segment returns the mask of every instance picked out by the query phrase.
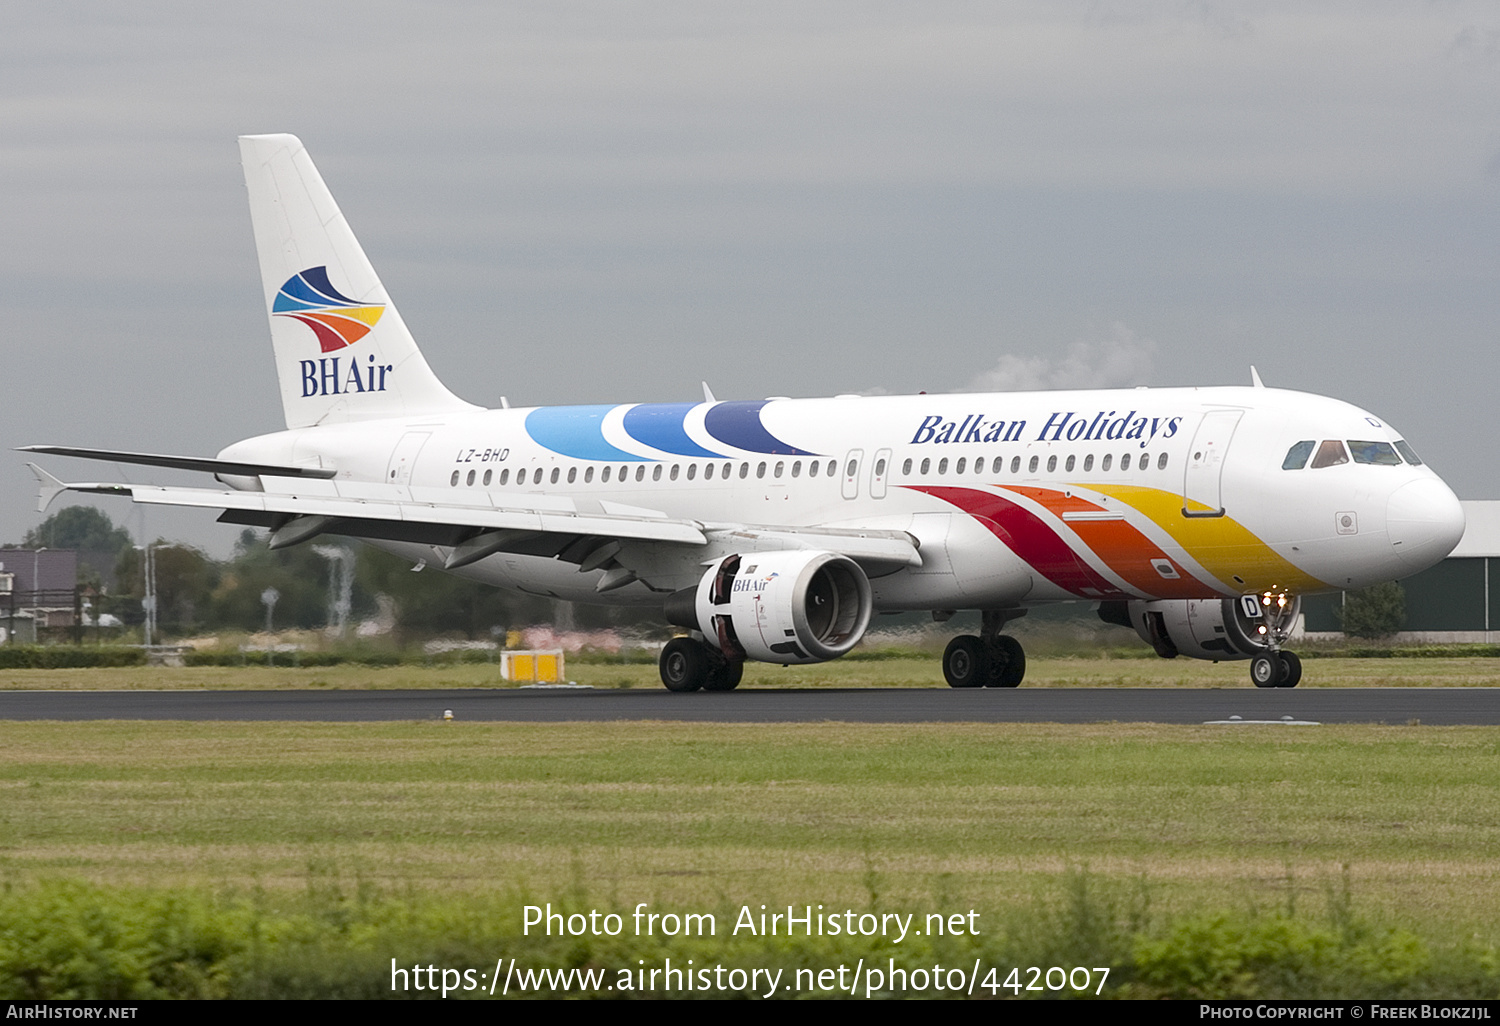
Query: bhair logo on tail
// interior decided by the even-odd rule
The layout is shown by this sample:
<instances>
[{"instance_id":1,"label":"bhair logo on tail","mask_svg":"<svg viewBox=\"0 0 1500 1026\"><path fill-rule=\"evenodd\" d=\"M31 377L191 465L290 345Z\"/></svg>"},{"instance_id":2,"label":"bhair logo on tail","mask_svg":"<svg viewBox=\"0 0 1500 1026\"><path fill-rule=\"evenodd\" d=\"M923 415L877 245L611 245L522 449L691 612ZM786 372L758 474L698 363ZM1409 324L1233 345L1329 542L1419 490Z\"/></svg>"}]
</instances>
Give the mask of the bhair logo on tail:
<instances>
[{"instance_id":1,"label":"bhair logo on tail","mask_svg":"<svg viewBox=\"0 0 1500 1026\"><path fill-rule=\"evenodd\" d=\"M317 336L322 352L329 353L353 345L370 332L384 313L384 304L363 304L343 295L329 282L326 265L305 269L287 280L280 288L273 304L272 313L293 318L307 325Z\"/></svg>"}]
</instances>

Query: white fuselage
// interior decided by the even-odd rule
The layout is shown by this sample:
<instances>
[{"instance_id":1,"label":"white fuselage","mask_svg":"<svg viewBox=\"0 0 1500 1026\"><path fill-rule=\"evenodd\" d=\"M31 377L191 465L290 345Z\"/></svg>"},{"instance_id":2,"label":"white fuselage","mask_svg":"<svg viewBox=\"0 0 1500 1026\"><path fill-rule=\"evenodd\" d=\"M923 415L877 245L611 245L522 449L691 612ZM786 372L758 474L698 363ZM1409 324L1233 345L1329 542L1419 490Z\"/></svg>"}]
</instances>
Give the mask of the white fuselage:
<instances>
[{"instance_id":1,"label":"white fuselage","mask_svg":"<svg viewBox=\"0 0 1500 1026\"><path fill-rule=\"evenodd\" d=\"M922 563L871 575L876 609L979 608L1068 599L1205 598L1274 590L1301 593L1360 587L1413 574L1446 556L1463 532L1458 499L1429 468L1404 459L1356 463L1350 443L1372 443L1384 455L1401 437L1378 418L1346 403L1303 393L1263 388L1219 387L770 400L764 403L709 403L510 409L350 422L284 431L230 445L220 458L335 469L333 480L299 484L307 494L586 514L619 512L700 522L711 540L708 548L626 541L619 557L642 581L601 596L598 573L548 556L497 553L455 572L486 582L577 601L648 602L698 581L707 560L753 547L736 529L832 528L905 532L918 540ZM1343 444L1344 462L1282 469L1298 442ZM442 547L380 542L414 559L442 560Z\"/></svg>"}]
</instances>

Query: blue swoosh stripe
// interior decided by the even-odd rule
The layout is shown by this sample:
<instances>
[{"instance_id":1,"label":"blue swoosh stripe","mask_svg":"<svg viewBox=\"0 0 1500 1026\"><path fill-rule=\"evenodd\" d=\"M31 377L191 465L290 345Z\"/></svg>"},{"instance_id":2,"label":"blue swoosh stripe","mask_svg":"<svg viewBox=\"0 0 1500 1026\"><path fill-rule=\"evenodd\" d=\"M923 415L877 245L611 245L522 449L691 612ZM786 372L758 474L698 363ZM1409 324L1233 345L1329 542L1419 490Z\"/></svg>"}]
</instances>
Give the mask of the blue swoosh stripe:
<instances>
[{"instance_id":1,"label":"blue swoosh stripe","mask_svg":"<svg viewBox=\"0 0 1500 1026\"><path fill-rule=\"evenodd\" d=\"M814 456L819 454L800 449L775 437L767 431L760 419L760 411L770 400L754 401L724 402L711 407L705 418L705 426L709 434L719 441L743 450L768 454L805 456Z\"/></svg>"},{"instance_id":2,"label":"blue swoosh stripe","mask_svg":"<svg viewBox=\"0 0 1500 1026\"><path fill-rule=\"evenodd\" d=\"M626 452L608 443L603 437L602 424L606 415L616 407L612 405L590 405L584 406L542 407L532 411L526 416L525 426L530 437L539 444L562 455L585 460L647 462L646 458Z\"/></svg>"},{"instance_id":3,"label":"blue swoosh stripe","mask_svg":"<svg viewBox=\"0 0 1500 1026\"><path fill-rule=\"evenodd\" d=\"M692 440L685 430L684 418L698 404L692 403L639 404L626 412L623 419L624 428L634 439L659 450L687 457L717 458L724 455L704 449Z\"/></svg>"}]
</instances>

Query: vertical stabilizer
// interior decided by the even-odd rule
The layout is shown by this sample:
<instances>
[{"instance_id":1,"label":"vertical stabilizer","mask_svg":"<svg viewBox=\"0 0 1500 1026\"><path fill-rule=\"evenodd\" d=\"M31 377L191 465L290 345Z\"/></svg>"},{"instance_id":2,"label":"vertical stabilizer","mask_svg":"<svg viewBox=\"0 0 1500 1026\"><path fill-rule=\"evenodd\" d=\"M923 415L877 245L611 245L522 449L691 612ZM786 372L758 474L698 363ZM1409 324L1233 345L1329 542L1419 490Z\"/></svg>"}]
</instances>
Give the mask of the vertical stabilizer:
<instances>
[{"instance_id":1,"label":"vertical stabilizer","mask_svg":"<svg viewBox=\"0 0 1500 1026\"><path fill-rule=\"evenodd\" d=\"M456 397L434 376L302 144L294 135L240 136L241 152L287 428L370 419L477 409Z\"/></svg>"}]
</instances>

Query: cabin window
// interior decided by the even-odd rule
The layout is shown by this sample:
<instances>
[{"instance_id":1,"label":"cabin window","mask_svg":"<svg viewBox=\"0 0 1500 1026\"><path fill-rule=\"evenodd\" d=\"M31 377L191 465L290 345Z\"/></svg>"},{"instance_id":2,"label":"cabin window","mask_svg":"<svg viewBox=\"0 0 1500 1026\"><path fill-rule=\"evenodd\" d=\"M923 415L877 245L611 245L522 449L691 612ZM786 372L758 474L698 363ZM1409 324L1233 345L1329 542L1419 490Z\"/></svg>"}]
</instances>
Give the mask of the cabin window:
<instances>
[{"instance_id":1,"label":"cabin window","mask_svg":"<svg viewBox=\"0 0 1500 1026\"><path fill-rule=\"evenodd\" d=\"M1112 454L1105 454L1101 461L1101 472L1107 472L1110 470L1112 462Z\"/></svg>"},{"instance_id":2,"label":"cabin window","mask_svg":"<svg viewBox=\"0 0 1500 1026\"><path fill-rule=\"evenodd\" d=\"M784 464L782 461L778 461L775 465L773 472L774 478L779 479L783 476Z\"/></svg>"},{"instance_id":3,"label":"cabin window","mask_svg":"<svg viewBox=\"0 0 1500 1026\"><path fill-rule=\"evenodd\" d=\"M1311 465L1313 469L1318 469L1343 464L1349 462L1348 456L1341 440L1324 440L1319 446Z\"/></svg>"},{"instance_id":4,"label":"cabin window","mask_svg":"<svg viewBox=\"0 0 1500 1026\"><path fill-rule=\"evenodd\" d=\"M920 473L925 476L929 473L931 462L930 458L924 458L921 464Z\"/></svg>"},{"instance_id":5,"label":"cabin window","mask_svg":"<svg viewBox=\"0 0 1500 1026\"><path fill-rule=\"evenodd\" d=\"M1037 473L1039 466L1039 456L1033 456L1030 458L1028 469L1029 473Z\"/></svg>"},{"instance_id":6,"label":"cabin window","mask_svg":"<svg viewBox=\"0 0 1500 1026\"><path fill-rule=\"evenodd\" d=\"M488 487L490 486L493 476L493 471L488 469L487 469L483 476L483 486Z\"/></svg>"},{"instance_id":7,"label":"cabin window","mask_svg":"<svg viewBox=\"0 0 1500 1026\"><path fill-rule=\"evenodd\" d=\"M560 474L560 468L553 468L550 479L551 484L556 484L559 482Z\"/></svg>"},{"instance_id":8,"label":"cabin window","mask_svg":"<svg viewBox=\"0 0 1500 1026\"><path fill-rule=\"evenodd\" d=\"M747 462L741 464L739 475L741 479L747 478L749 471L749 465Z\"/></svg>"},{"instance_id":9,"label":"cabin window","mask_svg":"<svg viewBox=\"0 0 1500 1026\"><path fill-rule=\"evenodd\" d=\"M767 468L767 464L764 462L760 462L757 467L756 475L758 479L763 479L765 476Z\"/></svg>"},{"instance_id":10,"label":"cabin window","mask_svg":"<svg viewBox=\"0 0 1500 1026\"><path fill-rule=\"evenodd\" d=\"M1021 464L1021 456L1015 456L1012 460L1010 469L1012 474L1019 473Z\"/></svg>"},{"instance_id":11,"label":"cabin window","mask_svg":"<svg viewBox=\"0 0 1500 1026\"><path fill-rule=\"evenodd\" d=\"M517 472L516 482L518 486L526 484L527 476L527 470L524 468Z\"/></svg>"},{"instance_id":12,"label":"cabin window","mask_svg":"<svg viewBox=\"0 0 1500 1026\"><path fill-rule=\"evenodd\" d=\"M1312 440L1304 440L1296 443L1290 448L1282 464L1282 470L1299 470L1305 467L1316 443Z\"/></svg>"},{"instance_id":13,"label":"cabin window","mask_svg":"<svg viewBox=\"0 0 1500 1026\"><path fill-rule=\"evenodd\" d=\"M875 476L879 478L884 476L886 472L886 460L883 458L878 460L875 469Z\"/></svg>"},{"instance_id":14,"label":"cabin window","mask_svg":"<svg viewBox=\"0 0 1500 1026\"><path fill-rule=\"evenodd\" d=\"M1132 458L1130 453L1128 453L1123 455L1120 464L1121 472L1130 470Z\"/></svg>"},{"instance_id":15,"label":"cabin window","mask_svg":"<svg viewBox=\"0 0 1500 1026\"><path fill-rule=\"evenodd\" d=\"M1165 470L1168 463L1168 454L1164 452L1159 455L1157 463L1157 470Z\"/></svg>"},{"instance_id":16,"label":"cabin window","mask_svg":"<svg viewBox=\"0 0 1500 1026\"><path fill-rule=\"evenodd\" d=\"M476 480L476 471L471 469L466 476L466 486L472 487Z\"/></svg>"},{"instance_id":17,"label":"cabin window","mask_svg":"<svg viewBox=\"0 0 1500 1026\"><path fill-rule=\"evenodd\" d=\"M511 472L507 469L501 471L499 482L501 486L507 485L510 473Z\"/></svg>"},{"instance_id":18,"label":"cabin window","mask_svg":"<svg viewBox=\"0 0 1500 1026\"><path fill-rule=\"evenodd\" d=\"M726 481L731 477L732 467L731 463L726 462L722 467L721 475Z\"/></svg>"},{"instance_id":19,"label":"cabin window","mask_svg":"<svg viewBox=\"0 0 1500 1026\"><path fill-rule=\"evenodd\" d=\"M636 482L642 482L644 479L645 471L645 467L643 464L637 466L635 477ZM658 466L657 471L659 475L660 468Z\"/></svg>"},{"instance_id":20,"label":"cabin window","mask_svg":"<svg viewBox=\"0 0 1500 1026\"><path fill-rule=\"evenodd\" d=\"M904 462L902 471L903 475L909 476L911 473L913 465L912 459L908 458Z\"/></svg>"},{"instance_id":21,"label":"cabin window","mask_svg":"<svg viewBox=\"0 0 1500 1026\"><path fill-rule=\"evenodd\" d=\"M810 478L814 478L818 476L819 468L819 461L812 461L809 465L808 473ZM908 460L908 470L910 465L910 460Z\"/></svg>"},{"instance_id":22,"label":"cabin window","mask_svg":"<svg viewBox=\"0 0 1500 1026\"><path fill-rule=\"evenodd\" d=\"M801 460L792 462L791 475L794 479L800 477L801 469Z\"/></svg>"},{"instance_id":23,"label":"cabin window","mask_svg":"<svg viewBox=\"0 0 1500 1026\"><path fill-rule=\"evenodd\" d=\"M986 460L982 457L975 460L974 472L977 474L983 474Z\"/></svg>"},{"instance_id":24,"label":"cabin window","mask_svg":"<svg viewBox=\"0 0 1500 1026\"><path fill-rule=\"evenodd\" d=\"M826 469L826 473L828 477L834 477L836 474L836 461L832 460L829 460Z\"/></svg>"},{"instance_id":25,"label":"cabin window","mask_svg":"<svg viewBox=\"0 0 1500 1026\"><path fill-rule=\"evenodd\" d=\"M569 484L576 483L577 471L577 467L570 467L568 471L567 480Z\"/></svg>"},{"instance_id":26,"label":"cabin window","mask_svg":"<svg viewBox=\"0 0 1500 1026\"><path fill-rule=\"evenodd\" d=\"M1076 459L1076 455L1068 455L1065 465L1065 471L1070 473L1074 470Z\"/></svg>"},{"instance_id":27,"label":"cabin window","mask_svg":"<svg viewBox=\"0 0 1500 1026\"><path fill-rule=\"evenodd\" d=\"M679 475L679 466L675 464L671 466L669 474L669 479L673 481L677 480Z\"/></svg>"},{"instance_id":28,"label":"cabin window","mask_svg":"<svg viewBox=\"0 0 1500 1026\"><path fill-rule=\"evenodd\" d=\"M612 467L606 465L601 472L601 483L608 483L610 480Z\"/></svg>"},{"instance_id":29,"label":"cabin window","mask_svg":"<svg viewBox=\"0 0 1500 1026\"><path fill-rule=\"evenodd\" d=\"M653 468L652 477L653 481L660 481L662 476L663 470L662 465L658 464Z\"/></svg>"},{"instance_id":30,"label":"cabin window","mask_svg":"<svg viewBox=\"0 0 1500 1026\"><path fill-rule=\"evenodd\" d=\"M460 476L460 471L454 470L451 476L450 482L450 486L456 487L458 484Z\"/></svg>"},{"instance_id":31,"label":"cabin window","mask_svg":"<svg viewBox=\"0 0 1500 1026\"><path fill-rule=\"evenodd\" d=\"M1393 445L1384 441L1349 440L1347 444L1353 456L1354 462L1358 464L1383 465L1397 466L1401 464L1401 459Z\"/></svg>"},{"instance_id":32,"label":"cabin window","mask_svg":"<svg viewBox=\"0 0 1500 1026\"><path fill-rule=\"evenodd\" d=\"M709 480L713 479L715 472L715 465L711 463L705 464L704 477L705 480Z\"/></svg>"},{"instance_id":33,"label":"cabin window","mask_svg":"<svg viewBox=\"0 0 1500 1026\"><path fill-rule=\"evenodd\" d=\"M689 464L687 468L687 480L694 480L696 475L696 464Z\"/></svg>"},{"instance_id":34,"label":"cabin window","mask_svg":"<svg viewBox=\"0 0 1500 1026\"><path fill-rule=\"evenodd\" d=\"M1084 459L1083 470L1087 472L1091 471L1093 466L1094 458L1092 454L1087 454Z\"/></svg>"},{"instance_id":35,"label":"cabin window","mask_svg":"<svg viewBox=\"0 0 1500 1026\"><path fill-rule=\"evenodd\" d=\"M1052 455L1048 457L1047 466L1047 471L1050 473L1055 472L1058 460L1056 455Z\"/></svg>"},{"instance_id":36,"label":"cabin window","mask_svg":"<svg viewBox=\"0 0 1500 1026\"><path fill-rule=\"evenodd\" d=\"M1413 448L1404 440L1397 440L1394 444L1397 449L1408 464L1419 466L1423 465L1422 461L1415 452Z\"/></svg>"},{"instance_id":37,"label":"cabin window","mask_svg":"<svg viewBox=\"0 0 1500 1026\"><path fill-rule=\"evenodd\" d=\"M938 464L938 475L945 475L947 471L949 462L947 458L941 458ZM852 463L851 468L850 476L852 476Z\"/></svg>"},{"instance_id":38,"label":"cabin window","mask_svg":"<svg viewBox=\"0 0 1500 1026\"><path fill-rule=\"evenodd\" d=\"M966 458L959 458L955 465L955 474L960 474L964 473L967 465Z\"/></svg>"}]
</instances>

